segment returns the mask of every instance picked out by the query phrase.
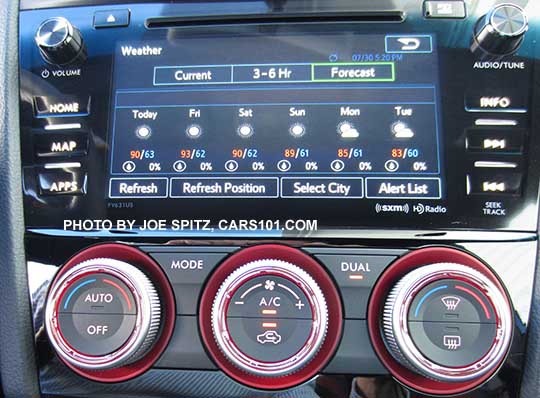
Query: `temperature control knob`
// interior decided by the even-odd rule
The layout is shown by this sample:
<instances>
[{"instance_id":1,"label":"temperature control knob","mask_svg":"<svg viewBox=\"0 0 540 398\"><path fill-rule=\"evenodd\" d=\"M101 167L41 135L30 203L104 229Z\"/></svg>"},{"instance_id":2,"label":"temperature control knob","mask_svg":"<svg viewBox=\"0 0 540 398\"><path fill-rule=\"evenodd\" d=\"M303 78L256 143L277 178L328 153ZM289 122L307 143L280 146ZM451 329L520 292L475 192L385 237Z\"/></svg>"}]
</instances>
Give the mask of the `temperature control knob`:
<instances>
[{"instance_id":1,"label":"temperature control knob","mask_svg":"<svg viewBox=\"0 0 540 398\"><path fill-rule=\"evenodd\" d=\"M222 285L214 301L212 315L212 326L215 337L222 351L233 364L250 373L271 376L278 376L294 372L309 362L318 351L325 339L328 322L328 313L326 301L319 287L312 277L300 268L288 262L272 259L265 259L248 263L232 273Z\"/></svg>"},{"instance_id":2,"label":"temperature control knob","mask_svg":"<svg viewBox=\"0 0 540 398\"><path fill-rule=\"evenodd\" d=\"M312 258L299 250L279 245L260 245L240 251L225 261L211 278L202 300L200 312L201 316L200 322L203 339L216 362L227 374L250 387L273 390L285 389L305 382L319 372L333 354L339 339L342 321L340 300L331 280L319 264Z\"/></svg>"},{"instance_id":3,"label":"temperature control knob","mask_svg":"<svg viewBox=\"0 0 540 398\"><path fill-rule=\"evenodd\" d=\"M400 364L414 372L437 381L454 383L477 379L496 368L507 353L512 334L512 313L504 294L490 279L481 273L465 265L452 263L436 263L417 268L403 277L389 293L384 308L383 333L388 348L391 354Z\"/></svg>"},{"instance_id":4,"label":"temperature control knob","mask_svg":"<svg viewBox=\"0 0 540 398\"><path fill-rule=\"evenodd\" d=\"M43 22L38 29L36 35L35 40L44 59L51 64L60 65L65 65L77 61L82 61L86 56L86 52L81 33L66 19L62 17L54 17Z\"/></svg>"},{"instance_id":5,"label":"temperature control knob","mask_svg":"<svg viewBox=\"0 0 540 398\"><path fill-rule=\"evenodd\" d=\"M495 7L487 14L479 20L476 26L472 47L473 52L481 50L488 55L497 56L502 56L511 54L517 51L523 40L525 34L528 29L528 19L523 9L513 4L502 4Z\"/></svg>"},{"instance_id":6,"label":"temperature control knob","mask_svg":"<svg viewBox=\"0 0 540 398\"><path fill-rule=\"evenodd\" d=\"M45 316L46 328L51 343L61 358L75 367L90 370L102 370L115 368L134 363L148 352L157 338L161 322L161 304L157 291L150 279L138 268L126 262L108 258L97 258L84 261L70 268L53 285L48 297Z\"/></svg>"}]
</instances>

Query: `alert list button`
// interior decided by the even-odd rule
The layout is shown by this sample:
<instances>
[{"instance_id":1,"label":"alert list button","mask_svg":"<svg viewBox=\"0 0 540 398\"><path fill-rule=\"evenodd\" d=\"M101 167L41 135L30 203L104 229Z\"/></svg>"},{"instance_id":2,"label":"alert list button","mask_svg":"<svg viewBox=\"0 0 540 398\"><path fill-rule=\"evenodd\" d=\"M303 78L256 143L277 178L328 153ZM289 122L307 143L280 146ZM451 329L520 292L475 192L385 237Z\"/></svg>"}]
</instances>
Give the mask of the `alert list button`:
<instances>
[{"instance_id":1,"label":"alert list button","mask_svg":"<svg viewBox=\"0 0 540 398\"><path fill-rule=\"evenodd\" d=\"M281 180L281 197L286 198L364 198L363 182L363 178L295 178L283 177Z\"/></svg>"},{"instance_id":2,"label":"alert list button","mask_svg":"<svg viewBox=\"0 0 540 398\"><path fill-rule=\"evenodd\" d=\"M126 198L167 198L168 194L168 178L110 178L109 197L114 199L115 198L121 199Z\"/></svg>"},{"instance_id":3,"label":"alert list button","mask_svg":"<svg viewBox=\"0 0 540 398\"><path fill-rule=\"evenodd\" d=\"M388 178L374 178L368 177L366 180L366 197L378 199L380 198L397 199L441 199L441 183L439 178L408 178L404 177Z\"/></svg>"}]
</instances>

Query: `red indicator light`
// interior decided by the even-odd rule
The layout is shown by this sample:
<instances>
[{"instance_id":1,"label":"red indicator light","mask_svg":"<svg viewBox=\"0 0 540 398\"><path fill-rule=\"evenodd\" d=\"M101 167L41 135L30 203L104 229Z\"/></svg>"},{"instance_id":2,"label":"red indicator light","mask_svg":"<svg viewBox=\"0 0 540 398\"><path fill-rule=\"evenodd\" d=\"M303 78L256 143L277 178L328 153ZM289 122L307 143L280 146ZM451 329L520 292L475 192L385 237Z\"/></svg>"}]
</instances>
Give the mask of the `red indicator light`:
<instances>
[{"instance_id":1,"label":"red indicator light","mask_svg":"<svg viewBox=\"0 0 540 398\"><path fill-rule=\"evenodd\" d=\"M488 319L490 319L490 314L488 309L483 300L473 291L467 288L458 285L454 285L456 289L464 291L469 294L473 297L479 302L483 309L486 317Z\"/></svg>"},{"instance_id":2,"label":"red indicator light","mask_svg":"<svg viewBox=\"0 0 540 398\"><path fill-rule=\"evenodd\" d=\"M108 284L111 285L119 290L124 297L127 303L129 311L130 309L131 311L131 301L130 301L127 293L123 288L113 281L112 280L104 279L103 278L103 282Z\"/></svg>"}]
</instances>

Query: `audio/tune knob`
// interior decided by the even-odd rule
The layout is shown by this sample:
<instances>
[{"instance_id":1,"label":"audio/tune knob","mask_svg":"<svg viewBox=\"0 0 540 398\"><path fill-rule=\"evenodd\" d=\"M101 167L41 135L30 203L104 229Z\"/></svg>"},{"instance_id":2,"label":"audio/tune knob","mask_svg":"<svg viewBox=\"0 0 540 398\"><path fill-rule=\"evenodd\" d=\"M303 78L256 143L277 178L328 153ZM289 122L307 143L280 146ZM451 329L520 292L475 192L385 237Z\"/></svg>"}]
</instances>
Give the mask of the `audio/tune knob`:
<instances>
[{"instance_id":1,"label":"audio/tune knob","mask_svg":"<svg viewBox=\"0 0 540 398\"><path fill-rule=\"evenodd\" d=\"M45 320L46 328L51 344L62 359L77 368L94 371L117 368L136 362L148 353L158 336L162 319L160 298L151 280L138 268L126 262L108 258L95 258L80 263L68 269L52 286L48 296L45 312Z\"/></svg>"},{"instance_id":2,"label":"audio/tune knob","mask_svg":"<svg viewBox=\"0 0 540 398\"><path fill-rule=\"evenodd\" d=\"M478 379L495 369L505 357L510 344L512 333L512 312L504 293L485 275L465 265L452 263L436 263L417 268L405 275L388 294L383 312L383 335L388 349L396 361L410 370L433 380L450 383L456 383Z\"/></svg>"},{"instance_id":3,"label":"audio/tune knob","mask_svg":"<svg viewBox=\"0 0 540 398\"><path fill-rule=\"evenodd\" d=\"M43 58L49 63L62 66L77 61L81 61L85 59L86 55L86 51L81 33L66 19L62 17L54 17L43 22L37 30L35 40L38 47Z\"/></svg>"},{"instance_id":4,"label":"audio/tune knob","mask_svg":"<svg viewBox=\"0 0 540 398\"><path fill-rule=\"evenodd\" d=\"M479 50L488 55L497 56L502 56L511 54L517 51L523 41L525 33L528 29L528 19L523 9L516 5L512 4L502 4L495 7L488 13L479 20L476 26L472 46L473 53Z\"/></svg>"}]
</instances>

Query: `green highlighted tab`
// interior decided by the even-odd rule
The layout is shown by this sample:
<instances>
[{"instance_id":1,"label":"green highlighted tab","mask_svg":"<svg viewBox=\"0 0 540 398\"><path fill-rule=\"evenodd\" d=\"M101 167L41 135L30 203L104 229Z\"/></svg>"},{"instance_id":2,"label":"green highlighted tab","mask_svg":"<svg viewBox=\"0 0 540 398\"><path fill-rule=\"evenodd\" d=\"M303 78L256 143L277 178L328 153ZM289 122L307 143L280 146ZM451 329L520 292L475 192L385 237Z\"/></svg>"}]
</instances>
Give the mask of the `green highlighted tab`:
<instances>
[{"instance_id":1,"label":"green highlighted tab","mask_svg":"<svg viewBox=\"0 0 540 398\"><path fill-rule=\"evenodd\" d=\"M357 63L320 63L312 64L312 82L394 82L396 78L395 75L395 62L359 62Z\"/></svg>"}]
</instances>

